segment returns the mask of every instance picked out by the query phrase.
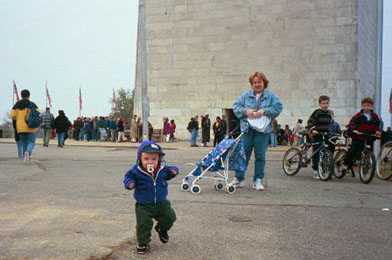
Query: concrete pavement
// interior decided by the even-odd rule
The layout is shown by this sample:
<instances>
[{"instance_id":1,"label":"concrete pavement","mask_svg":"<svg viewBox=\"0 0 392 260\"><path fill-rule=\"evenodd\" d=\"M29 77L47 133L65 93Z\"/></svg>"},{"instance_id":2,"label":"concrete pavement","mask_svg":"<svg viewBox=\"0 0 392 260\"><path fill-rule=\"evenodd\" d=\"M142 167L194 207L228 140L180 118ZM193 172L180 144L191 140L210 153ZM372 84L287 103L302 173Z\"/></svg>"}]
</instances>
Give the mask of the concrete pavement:
<instances>
[{"instance_id":1,"label":"concrete pavement","mask_svg":"<svg viewBox=\"0 0 392 260\"><path fill-rule=\"evenodd\" d=\"M186 142L165 144L168 164L180 166L181 175L170 182L169 198L179 218L170 232L170 242L162 245L154 231L150 254L138 257L135 252L134 215L134 201L130 192L123 189L122 180L125 172L136 161L136 144L94 144L80 142L61 149L53 145L48 148L37 145L30 164L16 160L16 145L0 139L0 259L230 259L389 259L392 254L391 237L392 211L383 211L382 208L392 208L392 182L375 179L368 185L361 184L358 178L347 178L325 182L312 180L310 169L303 169L294 177L285 176L281 168L281 159L286 148L271 149L268 153L266 191L258 193L251 188L252 162L248 171L246 186L232 195L215 191L210 180L201 180L202 193L197 196L179 190L182 178L193 168L193 163L203 157L211 148L189 148Z\"/></svg>"}]
</instances>

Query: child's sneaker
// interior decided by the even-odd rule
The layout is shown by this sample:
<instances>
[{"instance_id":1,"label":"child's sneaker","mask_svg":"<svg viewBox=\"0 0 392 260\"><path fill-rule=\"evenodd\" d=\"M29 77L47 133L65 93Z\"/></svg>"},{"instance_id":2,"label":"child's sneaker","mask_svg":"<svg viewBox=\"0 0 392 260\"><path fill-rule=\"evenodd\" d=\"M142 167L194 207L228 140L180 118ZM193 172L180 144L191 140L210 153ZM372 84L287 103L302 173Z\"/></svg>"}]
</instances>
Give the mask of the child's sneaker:
<instances>
[{"instance_id":1,"label":"child's sneaker","mask_svg":"<svg viewBox=\"0 0 392 260\"><path fill-rule=\"evenodd\" d=\"M234 185L232 186L240 187L244 186L244 180L240 181L239 182L237 178L233 178L235 179L233 181L228 184L230 185Z\"/></svg>"},{"instance_id":2,"label":"child's sneaker","mask_svg":"<svg viewBox=\"0 0 392 260\"><path fill-rule=\"evenodd\" d=\"M318 171L315 170L313 173L313 178L316 179L320 179Z\"/></svg>"},{"instance_id":3,"label":"child's sneaker","mask_svg":"<svg viewBox=\"0 0 392 260\"><path fill-rule=\"evenodd\" d=\"M160 230L157 224L155 227L155 229L159 236L161 242L163 243L167 243L169 240L169 234L168 236L167 231Z\"/></svg>"},{"instance_id":4,"label":"child's sneaker","mask_svg":"<svg viewBox=\"0 0 392 260\"><path fill-rule=\"evenodd\" d=\"M24 157L24 161L25 161L29 162L30 160L30 155L28 151L26 151Z\"/></svg>"},{"instance_id":5,"label":"child's sneaker","mask_svg":"<svg viewBox=\"0 0 392 260\"><path fill-rule=\"evenodd\" d=\"M258 179L254 182L253 187L253 188L257 190L258 191L262 191L264 190L264 186L262 184L262 180L260 179Z\"/></svg>"},{"instance_id":6,"label":"child's sneaker","mask_svg":"<svg viewBox=\"0 0 392 260\"><path fill-rule=\"evenodd\" d=\"M137 254L144 254L150 250L150 246L148 245L137 245Z\"/></svg>"}]
</instances>

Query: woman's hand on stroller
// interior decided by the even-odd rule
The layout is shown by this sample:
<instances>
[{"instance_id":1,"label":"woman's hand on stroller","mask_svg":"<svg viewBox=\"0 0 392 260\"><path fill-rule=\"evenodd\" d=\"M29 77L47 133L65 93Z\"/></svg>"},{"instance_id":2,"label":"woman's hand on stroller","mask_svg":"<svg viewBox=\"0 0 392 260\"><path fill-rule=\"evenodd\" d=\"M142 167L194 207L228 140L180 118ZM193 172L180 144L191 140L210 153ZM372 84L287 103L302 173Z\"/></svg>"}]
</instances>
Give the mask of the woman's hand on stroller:
<instances>
[{"instance_id":1,"label":"woman's hand on stroller","mask_svg":"<svg viewBox=\"0 0 392 260\"><path fill-rule=\"evenodd\" d=\"M170 169L170 170L173 175L177 175L178 173L179 172L174 169Z\"/></svg>"},{"instance_id":2,"label":"woman's hand on stroller","mask_svg":"<svg viewBox=\"0 0 392 260\"><path fill-rule=\"evenodd\" d=\"M128 189L131 190L134 188L135 184L136 183L131 182L128 186Z\"/></svg>"}]
</instances>

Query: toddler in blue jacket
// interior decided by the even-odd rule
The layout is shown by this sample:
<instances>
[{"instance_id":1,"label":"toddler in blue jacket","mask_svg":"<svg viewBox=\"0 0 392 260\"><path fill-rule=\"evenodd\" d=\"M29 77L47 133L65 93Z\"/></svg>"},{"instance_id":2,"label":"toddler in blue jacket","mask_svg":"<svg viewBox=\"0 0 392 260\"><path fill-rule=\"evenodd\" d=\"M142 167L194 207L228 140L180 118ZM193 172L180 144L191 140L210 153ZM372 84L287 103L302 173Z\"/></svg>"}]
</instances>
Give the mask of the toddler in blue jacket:
<instances>
[{"instance_id":1,"label":"toddler in blue jacket","mask_svg":"<svg viewBox=\"0 0 392 260\"><path fill-rule=\"evenodd\" d=\"M138 245L137 246L137 254L144 254L150 250L149 244L151 240L151 232L153 225L153 219L157 220L155 227L156 232L157 232L162 243L167 243L169 239L167 232L172 226L176 219L176 215L169 202L166 198L168 193L168 186L167 181L175 177L179 172L178 168L174 166L167 166L163 158L164 154L161 147L153 141L143 141L138 149L137 162L131 169L127 171L124 177L124 184L126 189L130 190L135 189L134 193L136 213L136 228Z\"/></svg>"}]
</instances>

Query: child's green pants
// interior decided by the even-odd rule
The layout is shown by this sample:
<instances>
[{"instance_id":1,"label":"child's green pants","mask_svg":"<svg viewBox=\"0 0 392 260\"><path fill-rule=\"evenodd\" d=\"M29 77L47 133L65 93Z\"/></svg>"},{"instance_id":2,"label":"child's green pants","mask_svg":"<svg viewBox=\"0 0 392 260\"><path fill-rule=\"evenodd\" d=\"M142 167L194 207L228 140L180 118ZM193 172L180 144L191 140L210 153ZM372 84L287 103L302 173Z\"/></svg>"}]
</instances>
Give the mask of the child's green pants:
<instances>
[{"instance_id":1,"label":"child's green pants","mask_svg":"<svg viewBox=\"0 0 392 260\"><path fill-rule=\"evenodd\" d=\"M136 212L136 225L137 239L139 244L148 244L151 240L151 232L153 225L153 219L157 220L159 229L164 231L168 231L172 226L176 219L176 215L174 211L171 207L171 203L167 200L153 204L141 204L137 203L135 204Z\"/></svg>"}]
</instances>

